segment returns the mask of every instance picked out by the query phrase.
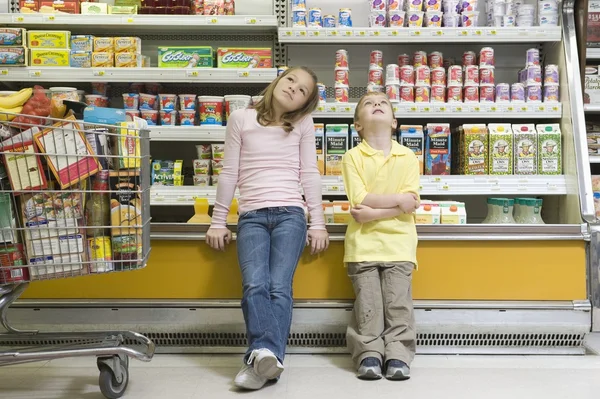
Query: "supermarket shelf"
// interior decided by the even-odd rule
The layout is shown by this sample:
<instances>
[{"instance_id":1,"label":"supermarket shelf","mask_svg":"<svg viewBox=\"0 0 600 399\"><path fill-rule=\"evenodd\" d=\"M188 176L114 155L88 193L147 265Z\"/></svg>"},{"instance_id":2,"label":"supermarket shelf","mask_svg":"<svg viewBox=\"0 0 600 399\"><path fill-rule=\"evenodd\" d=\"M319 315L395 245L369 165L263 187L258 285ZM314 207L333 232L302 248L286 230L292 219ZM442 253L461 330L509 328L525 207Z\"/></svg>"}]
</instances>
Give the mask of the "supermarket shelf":
<instances>
[{"instance_id":1,"label":"supermarket shelf","mask_svg":"<svg viewBox=\"0 0 600 399\"><path fill-rule=\"evenodd\" d=\"M496 225L468 224L466 225L417 225L419 240L440 241L455 240L478 241L497 241L532 240L536 241L545 240L584 240L587 226L578 224L562 225ZM151 230L151 239L158 240L204 240L209 226L205 224L166 223L152 223ZM343 241L347 225L327 225L331 241ZM237 226L231 224L230 228L235 232Z\"/></svg>"},{"instance_id":2,"label":"supermarket shelf","mask_svg":"<svg viewBox=\"0 0 600 399\"><path fill-rule=\"evenodd\" d=\"M421 196L500 195L504 196L511 195L562 195L567 194L567 185L565 176L421 176ZM206 187L184 186L175 187L153 186L151 190L151 205L162 206L188 206L193 205L195 198L207 198L210 204L214 203L216 195L216 187ZM346 197L342 177L328 177L323 177L323 195L327 196Z\"/></svg>"},{"instance_id":3,"label":"supermarket shelf","mask_svg":"<svg viewBox=\"0 0 600 399\"><path fill-rule=\"evenodd\" d=\"M150 137L151 141L188 141L197 142L201 141L220 142L224 142L226 126L192 126L188 127L182 126L154 126L150 128Z\"/></svg>"},{"instance_id":4,"label":"supermarket shelf","mask_svg":"<svg viewBox=\"0 0 600 399\"><path fill-rule=\"evenodd\" d=\"M600 105L585 104L584 107L584 111L587 113L600 113Z\"/></svg>"},{"instance_id":5,"label":"supermarket shelf","mask_svg":"<svg viewBox=\"0 0 600 399\"><path fill-rule=\"evenodd\" d=\"M600 163L600 156L589 156L589 162L595 164Z\"/></svg>"},{"instance_id":6,"label":"supermarket shelf","mask_svg":"<svg viewBox=\"0 0 600 399\"><path fill-rule=\"evenodd\" d=\"M586 58L589 60L600 60L600 48L587 48L586 53Z\"/></svg>"},{"instance_id":7,"label":"supermarket shelf","mask_svg":"<svg viewBox=\"0 0 600 399\"><path fill-rule=\"evenodd\" d=\"M0 25L5 26L15 26L29 28L47 29L56 28L88 28L96 32L109 32L113 34L117 29L119 33L130 32L156 31L185 32L225 29L239 31L269 29L275 31L278 25L276 15L246 15L224 16L178 15L86 15L64 14L19 14L5 13L0 15Z\"/></svg>"},{"instance_id":8,"label":"supermarket shelf","mask_svg":"<svg viewBox=\"0 0 600 399\"><path fill-rule=\"evenodd\" d=\"M501 118L505 119L552 118L562 118L562 105L558 103L541 103L537 104L529 103L510 103L506 104L486 103L444 103L440 104L430 103L401 103L393 105L394 111L397 118L416 118L431 117L444 119L451 118ZM319 118L353 118L357 103L327 103L319 105L312 117Z\"/></svg>"},{"instance_id":9,"label":"supermarket shelf","mask_svg":"<svg viewBox=\"0 0 600 399\"><path fill-rule=\"evenodd\" d=\"M328 29L318 28L311 29L303 28L279 28L278 34L280 43L422 43L447 41L452 42L483 42L487 43L516 42L557 42L561 40L561 27L499 28L478 27L474 28L375 28L357 27L353 28L341 27Z\"/></svg>"},{"instance_id":10,"label":"supermarket shelf","mask_svg":"<svg viewBox=\"0 0 600 399\"><path fill-rule=\"evenodd\" d=\"M238 69L216 68L180 69L160 68L81 68L59 67L13 67L0 69L0 80L6 81L23 82L123 82L127 83L155 81L165 83L269 83L276 78L277 73L276 69Z\"/></svg>"}]
</instances>

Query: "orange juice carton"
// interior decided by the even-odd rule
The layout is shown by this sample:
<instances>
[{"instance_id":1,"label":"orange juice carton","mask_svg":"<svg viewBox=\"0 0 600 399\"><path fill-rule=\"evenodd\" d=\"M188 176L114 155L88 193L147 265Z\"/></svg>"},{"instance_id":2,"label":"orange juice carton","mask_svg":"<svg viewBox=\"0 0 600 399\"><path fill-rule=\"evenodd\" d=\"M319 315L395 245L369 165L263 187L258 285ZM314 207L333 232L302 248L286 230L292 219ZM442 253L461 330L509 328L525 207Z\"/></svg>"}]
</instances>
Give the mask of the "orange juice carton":
<instances>
[{"instance_id":1,"label":"orange juice carton","mask_svg":"<svg viewBox=\"0 0 600 399\"><path fill-rule=\"evenodd\" d=\"M460 202L448 201L438 201L441 212L441 224L458 224L462 225L467 223L467 217L465 204Z\"/></svg>"},{"instance_id":2,"label":"orange juice carton","mask_svg":"<svg viewBox=\"0 0 600 399\"><path fill-rule=\"evenodd\" d=\"M325 153L325 167L326 169L325 174L329 176L338 176L342 175L342 157L348 150L348 129L350 127L346 124L327 124L326 129L325 138L326 142Z\"/></svg>"},{"instance_id":3,"label":"orange juice carton","mask_svg":"<svg viewBox=\"0 0 600 399\"><path fill-rule=\"evenodd\" d=\"M438 203L431 201L423 200L420 204L419 208L415 211L416 217L416 224L441 224L441 209Z\"/></svg>"},{"instance_id":4,"label":"orange juice carton","mask_svg":"<svg viewBox=\"0 0 600 399\"><path fill-rule=\"evenodd\" d=\"M348 224L352 218L350 212L350 206L349 202L335 202L333 206L333 216L335 224Z\"/></svg>"},{"instance_id":5,"label":"orange juice carton","mask_svg":"<svg viewBox=\"0 0 600 399\"><path fill-rule=\"evenodd\" d=\"M317 160L317 164L321 175L325 175L325 157L324 150L325 128L325 124L314 124L315 132L315 137Z\"/></svg>"},{"instance_id":6,"label":"orange juice carton","mask_svg":"<svg viewBox=\"0 0 600 399\"><path fill-rule=\"evenodd\" d=\"M423 130L423 126L417 125L401 125L400 130L400 144L410 149L414 152L417 157L419 161L420 169L420 174L423 175L424 171L424 154L425 138Z\"/></svg>"}]
</instances>

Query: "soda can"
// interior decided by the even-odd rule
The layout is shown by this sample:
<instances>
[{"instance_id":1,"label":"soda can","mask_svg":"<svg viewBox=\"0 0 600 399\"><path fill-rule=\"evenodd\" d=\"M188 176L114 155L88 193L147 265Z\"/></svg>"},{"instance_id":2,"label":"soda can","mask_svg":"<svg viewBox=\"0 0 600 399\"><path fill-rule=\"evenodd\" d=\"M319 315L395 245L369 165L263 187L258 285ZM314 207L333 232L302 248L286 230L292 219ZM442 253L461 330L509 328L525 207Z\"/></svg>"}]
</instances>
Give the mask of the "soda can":
<instances>
[{"instance_id":1,"label":"soda can","mask_svg":"<svg viewBox=\"0 0 600 399\"><path fill-rule=\"evenodd\" d=\"M446 84L446 70L442 67L436 67L431 70L431 82L432 86L435 85L441 85L445 86Z\"/></svg>"},{"instance_id":2,"label":"soda can","mask_svg":"<svg viewBox=\"0 0 600 399\"><path fill-rule=\"evenodd\" d=\"M352 27L352 13L350 8L340 8L339 13L339 26L342 27Z\"/></svg>"},{"instance_id":3,"label":"soda can","mask_svg":"<svg viewBox=\"0 0 600 399\"><path fill-rule=\"evenodd\" d=\"M402 54L398 56L398 65L401 66L410 65L410 56L407 54Z\"/></svg>"},{"instance_id":4,"label":"soda can","mask_svg":"<svg viewBox=\"0 0 600 399\"><path fill-rule=\"evenodd\" d=\"M433 84L431 88L430 97L430 101L433 103L445 103L446 101L446 89L445 85L437 85Z\"/></svg>"},{"instance_id":5,"label":"soda can","mask_svg":"<svg viewBox=\"0 0 600 399\"><path fill-rule=\"evenodd\" d=\"M281 75L284 72L288 69L290 69L286 66L278 66L277 69L277 76Z\"/></svg>"},{"instance_id":6,"label":"soda can","mask_svg":"<svg viewBox=\"0 0 600 399\"><path fill-rule=\"evenodd\" d=\"M338 83L345 86L349 86L349 69L347 68L335 68L335 83L338 84Z\"/></svg>"},{"instance_id":7,"label":"soda can","mask_svg":"<svg viewBox=\"0 0 600 399\"><path fill-rule=\"evenodd\" d=\"M385 78L386 84L401 84L401 77L400 68L398 65L394 64L390 64L386 66L386 76Z\"/></svg>"},{"instance_id":8,"label":"soda can","mask_svg":"<svg viewBox=\"0 0 600 399\"><path fill-rule=\"evenodd\" d=\"M295 11L301 10L305 11L307 10L306 5L306 0L293 0L291 1L292 5L292 10Z\"/></svg>"},{"instance_id":9,"label":"soda can","mask_svg":"<svg viewBox=\"0 0 600 399\"><path fill-rule=\"evenodd\" d=\"M428 87L431 86L431 71L429 67L425 65L414 68L416 69L415 70L415 85L418 86L424 86Z\"/></svg>"},{"instance_id":10,"label":"soda can","mask_svg":"<svg viewBox=\"0 0 600 399\"><path fill-rule=\"evenodd\" d=\"M334 91L335 91L335 102L340 103L348 103L349 101L349 86L336 83Z\"/></svg>"},{"instance_id":11,"label":"soda can","mask_svg":"<svg viewBox=\"0 0 600 399\"><path fill-rule=\"evenodd\" d=\"M415 96L415 102L424 103L429 103L430 101L430 87L427 87L421 86L419 87L415 87L415 93L414 98Z\"/></svg>"},{"instance_id":12,"label":"soda can","mask_svg":"<svg viewBox=\"0 0 600 399\"><path fill-rule=\"evenodd\" d=\"M428 64L427 53L424 51L416 51L413 55L413 66L416 67L423 66L427 66Z\"/></svg>"},{"instance_id":13,"label":"soda can","mask_svg":"<svg viewBox=\"0 0 600 399\"><path fill-rule=\"evenodd\" d=\"M307 18L306 11L304 10L300 10L296 11L293 11L292 19L293 25L293 27L305 27L307 26L306 21L306 16Z\"/></svg>"},{"instance_id":14,"label":"soda can","mask_svg":"<svg viewBox=\"0 0 600 399\"><path fill-rule=\"evenodd\" d=\"M308 26L311 27L322 27L323 25L322 16L322 12L320 8L311 8L308 13Z\"/></svg>"},{"instance_id":15,"label":"soda can","mask_svg":"<svg viewBox=\"0 0 600 399\"><path fill-rule=\"evenodd\" d=\"M341 49L336 51L336 68L348 68L349 66L348 52L344 49Z\"/></svg>"},{"instance_id":16,"label":"soda can","mask_svg":"<svg viewBox=\"0 0 600 399\"><path fill-rule=\"evenodd\" d=\"M400 99L399 101L403 103L409 102L410 103L414 103L415 97L415 88L412 86L399 86L400 94Z\"/></svg>"},{"instance_id":17,"label":"soda can","mask_svg":"<svg viewBox=\"0 0 600 399\"><path fill-rule=\"evenodd\" d=\"M471 51L467 51L463 53L462 60L462 65L465 66L469 66L476 65L476 56L475 52Z\"/></svg>"},{"instance_id":18,"label":"soda can","mask_svg":"<svg viewBox=\"0 0 600 399\"><path fill-rule=\"evenodd\" d=\"M495 93L496 91L495 97L495 101L499 103L505 103L510 102L511 98L511 94L510 85L507 83L500 83L496 86Z\"/></svg>"},{"instance_id":19,"label":"soda can","mask_svg":"<svg viewBox=\"0 0 600 399\"><path fill-rule=\"evenodd\" d=\"M479 59L479 64L481 67L486 66L494 66L495 62L494 49L490 47L485 47L480 50Z\"/></svg>"},{"instance_id":20,"label":"soda can","mask_svg":"<svg viewBox=\"0 0 600 399\"><path fill-rule=\"evenodd\" d=\"M543 89L543 101L546 103L555 103L559 102L560 97L559 94L559 86L557 85L546 85Z\"/></svg>"},{"instance_id":21,"label":"soda can","mask_svg":"<svg viewBox=\"0 0 600 399\"><path fill-rule=\"evenodd\" d=\"M477 86L465 86L464 89L463 98L465 103L472 103L479 102L479 87Z\"/></svg>"},{"instance_id":22,"label":"soda can","mask_svg":"<svg viewBox=\"0 0 600 399\"><path fill-rule=\"evenodd\" d=\"M527 50L526 55L526 64L527 68L529 66L540 65L540 54L539 49L535 48L532 48Z\"/></svg>"},{"instance_id":23,"label":"soda can","mask_svg":"<svg viewBox=\"0 0 600 399\"><path fill-rule=\"evenodd\" d=\"M449 86L447 89L447 102L450 103L463 102L463 88L460 86Z\"/></svg>"},{"instance_id":24,"label":"soda can","mask_svg":"<svg viewBox=\"0 0 600 399\"><path fill-rule=\"evenodd\" d=\"M479 71L479 83L482 85L494 85L495 83L495 68L493 67L481 67Z\"/></svg>"},{"instance_id":25,"label":"soda can","mask_svg":"<svg viewBox=\"0 0 600 399\"><path fill-rule=\"evenodd\" d=\"M384 77L383 68L375 67L370 67L369 69L368 82L373 84L377 86L383 86L384 82Z\"/></svg>"},{"instance_id":26,"label":"soda can","mask_svg":"<svg viewBox=\"0 0 600 399\"><path fill-rule=\"evenodd\" d=\"M532 103L538 103L542 102L542 98L543 96L542 91L542 87L540 86L529 86L527 87L526 88L526 101Z\"/></svg>"},{"instance_id":27,"label":"soda can","mask_svg":"<svg viewBox=\"0 0 600 399\"><path fill-rule=\"evenodd\" d=\"M323 17L323 27L326 28L335 28L336 26L336 19L334 15L329 14L324 16Z\"/></svg>"},{"instance_id":28,"label":"soda can","mask_svg":"<svg viewBox=\"0 0 600 399\"><path fill-rule=\"evenodd\" d=\"M533 66L528 66L526 69L526 80L525 82L526 86L541 86L542 82L542 75L541 66L539 65L531 65Z\"/></svg>"},{"instance_id":29,"label":"soda can","mask_svg":"<svg viewBox=\"0 0 600 399\"><path fill-rule=\"evenodd\" d=\"M457 65L453 65L448 68L448 78L447 80L448 86L462 86L463 84L463 71L461 66Z\"/></svg>"},{"instance_id":30,"label":"soda can","mask_svg":"<svg viewBox=\"0 0 600 399\"><path fill-rule=\"evenodd\" d=\"M410 65L405 65L400 67L400 84L404 86L413 86L415 83L415 74L414 67Z\"/></svg>"},{"instance_id":31,"label":"soda can","mask_svg":"<svg viewBox=\"0 0 600 399\"><path fill-rule=\"evenodd\" d=\"M372 50L370 54L370 67L376 67L383 68L383 52L379 50Z\"/></svg>"},{"instance_id":32,"label":"soda can","mask_svg":"<svg viewBox=\"0 0 600 399\"><path fill-rule=\"evenodd\" d=\"M436 52L429 53L428 60L428 64L432 69L434 68L443 67L444 63L443 54L440 52Z\"/></svg>"},{"instance_id":33,"label":"soda can","mask_svg":"<svg viewBox=\"0 0 600 399\"><path fill-rule=\"evenodd\" d=\"M398 85L386 85L386 93L388 97L391 102L400 102L401 98L400 94L401 92L401 87ZM414 94L413 92L413 96L414 98Z\"/></svg>"},{"instance_id":34,"label":"soda can","mask_svg":"<svg viewBox=\"0 0 600 399\"><path fill-rule=\"evenodd\" d=\"M372 11L369 16L369 26L372 27L386 27L387 21L387 15L385 11Z\"/></svg>"},{"instance_id":35,"label":"soda can","mask_svg":"<svg viewBox=\"0 0 600 399\"><path fill-rule=\"evenodd\" d=\"M480 89L480 93L479 98L480 102L485 103L491 103L495 102L495 87L492 85L488 86L481 86Z\"/></svg>"},{"instance_id":36,"label":"soda can","mask_svg":"<svg viewBox=\"0 0 600 399\"><path fill-rule=\"evenodd\" d=\"M511 85L511 102L524 102L525 100L525 85L522 83L515 83Z\"/></svg>"},{"instance_id":37,"label":"soda can","mask_svg":"<svg viewBox=\"0 0 600 399\"><path fill-rule=\"evenodd\" d=\"M369 0L369 5L371 10L385 11L386 9L386 0Z\"/></svg>"},{"instance_id":38,"label":"soda can","mask_svg":"<svg viewBox=\"0 0 600 399\"><path fill-rule=\"evenodd\" d=\"M382 93L385 92L385 88L384 86L375 84L376 83L369 82L367 85L367 92L378 92Z\"/></svg>"},{"instance_id":39,"label":"soda can","mask_svg":"<svg viewBox=\"0 0 600 399\"><path fill-rule=\"evenodd\" d=\"M319 101L322 102L326 102L327 98L326 91L326 87L325 85L321 83L317 83L318 90L319 96Z\"/></svg>"},{"instance_id":40,"label":"soda can","mask_svg":"<svg viewBox=\"0 0 600 399\"><path fill-rule=\"evenodd\" d=\"M559 72L558 65L551 64L547 64L545 68L544 75L544 85L553 84L559 85Z\"/></svg>"},{"instance_id":41,"label":"soda can","mask_svg":"<svg viewBox=\"0 0 600 399\"><path fill-rule=\"evenodd\" d=\"M479 67L476 65L468 65L470 66L465 66L464 85L467 86L475 86L479 85Z\"/></svg>"}]
</instances>

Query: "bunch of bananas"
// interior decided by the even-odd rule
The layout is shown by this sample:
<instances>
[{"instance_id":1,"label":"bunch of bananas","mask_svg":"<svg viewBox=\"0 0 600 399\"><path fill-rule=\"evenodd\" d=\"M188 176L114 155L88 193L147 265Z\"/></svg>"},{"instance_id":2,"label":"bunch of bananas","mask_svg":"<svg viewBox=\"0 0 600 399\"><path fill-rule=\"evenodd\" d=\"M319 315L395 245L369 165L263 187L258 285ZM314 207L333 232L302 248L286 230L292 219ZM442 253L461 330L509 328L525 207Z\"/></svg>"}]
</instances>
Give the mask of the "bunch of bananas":
<instances>
[{"instance_id":1,"label":"bunch of bananas","mask_svg":"<svg viewBox=\"0 0 600 399\"><path fill-rule=\"evenodd\" d=\"M11 121L23 110L23 105L29 100L33 93L33 88L27 88L7 96L0 97L0 122Z\"/></svg>"}]
</instances>

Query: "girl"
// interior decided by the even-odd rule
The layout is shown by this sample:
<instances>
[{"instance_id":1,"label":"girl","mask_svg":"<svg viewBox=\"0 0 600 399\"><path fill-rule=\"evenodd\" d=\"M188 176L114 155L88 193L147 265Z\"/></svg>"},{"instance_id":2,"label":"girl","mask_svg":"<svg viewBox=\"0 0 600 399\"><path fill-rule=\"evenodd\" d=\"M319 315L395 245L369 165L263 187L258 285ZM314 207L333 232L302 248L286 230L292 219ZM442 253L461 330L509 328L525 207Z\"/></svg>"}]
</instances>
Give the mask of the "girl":
<instances>
[{"instance_id":1,"label":"girl","mask_svg":"<svg viewBox=\"0 0 600 399\"><path fill-rule=\"evenodd\" d=\"M305 67L287 69L263 91L263 97L253 109L237 110L232 113L227 123L224 166L220 175L211 226L206 235L207 245L222 252L231 240L231 233L226 226L226 217L237 185L240 193L239 204L240 215L237 230L237 250L243 285L242 309L246 325L249 347L244 358L244 364L234 381L236 386L247 389L261 389L268 380L277 379L283 371L283 361L292 318L292 280L304 246L310 242L312 255L324 251L329 243L322 207L322 185L317 165L314 126L311 114L316 108L319 100L316 74ZM311 222L308 231L299 184L302 184Z\"/></svg>"}]
</instances>

